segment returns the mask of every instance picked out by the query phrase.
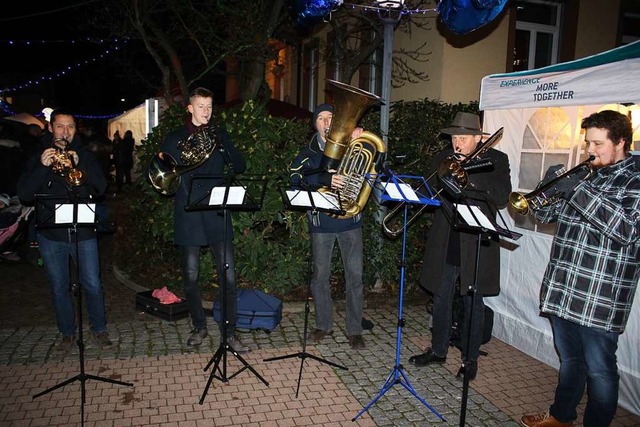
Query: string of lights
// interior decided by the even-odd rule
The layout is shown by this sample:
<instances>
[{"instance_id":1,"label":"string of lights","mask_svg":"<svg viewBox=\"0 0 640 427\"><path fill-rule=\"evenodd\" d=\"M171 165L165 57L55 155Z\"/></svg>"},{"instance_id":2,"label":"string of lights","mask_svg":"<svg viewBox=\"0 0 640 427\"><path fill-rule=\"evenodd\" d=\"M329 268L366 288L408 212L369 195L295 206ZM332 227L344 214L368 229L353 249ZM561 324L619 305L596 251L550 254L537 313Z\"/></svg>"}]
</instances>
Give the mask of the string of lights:
<instances>
[{"instance_id":1,"label":"string of lights","mask_svg":"<svg viewBox=\"0 0 640 427\"><path fill-rule=\"evenodd\" d=\"M110 119L121 115L123 112L116 113L105 115L85 115L73 113L76 118L92 120L95 119L95 120ZM6 116L12 116L18 114L12 110L10 105L0 98L0 109L2 113ZM42 112L34 114L35 117L43 117L46 115Z\"/></svg>"},{"instance_id":2,"label":"string of lights","mask_svg":"<svg viewBox=\"0 0 640 427\"><path fill-rule=\"evenodd\" d=\"M93 44L118 43L123 40L118 38L108 39L86 37L86 38L77 39L43 40L26 40L10 39L0 40L0 44L5 44L11 46L35 46L51 44L68 44L75 45L85 43Z\"/></svg>"},{"instance_id":3,"label":"string of lights","mask_svg":"<svg viewBox=\"0 0 640 427\"><path fill-rule=\"evenodd\" d=\"M13 92L35 86L45 81L50 81L64 76L69 72L105 58L109 55L121 49L121 44L116 44L111 48L107 48L101 53L91 58L69 65L58 71L51 74L41 76L13 86L2 88L0 89L0 93ZM127 40L122 40L122 42L126 44Z\"/></svg>"},{"instance_id":4,"label":"string of lights","mask_svg":"<svg viewBox=\"0 0 640 427\"><path fill-rule=\"evenodd\" d=\"M437 8L423 9L415 8L417 9L409 9L404 6L401 1L390 1L388 2L383 2L379 5L365 5L359 4L343 3L343 5L349 7L353 9L360 9L372 11L381 12L387 11L390 9L398 8L395 5L401 5L400 13L403 15L411 15L420 14L425 15L429 13L437 12ZM394 6L391 6L392 3Z\"/></svg>"}]
</instances>

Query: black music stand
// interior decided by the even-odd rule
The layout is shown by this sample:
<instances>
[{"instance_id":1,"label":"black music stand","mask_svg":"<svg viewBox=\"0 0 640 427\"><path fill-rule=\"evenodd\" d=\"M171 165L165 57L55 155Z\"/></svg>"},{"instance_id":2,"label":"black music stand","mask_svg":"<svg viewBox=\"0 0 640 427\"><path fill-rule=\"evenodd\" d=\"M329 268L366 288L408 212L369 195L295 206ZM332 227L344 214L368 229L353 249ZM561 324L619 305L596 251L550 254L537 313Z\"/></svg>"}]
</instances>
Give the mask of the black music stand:
<instances>
[{"instance_id":1,"label":"black music stand","mask_svg":"<svg viewBox=\"0 0 640 427\"><path fill-rule=\"evenodd\" d=\"M443 421L447 421L442 415L426 402L413 388L400 361L401 344L404 321L402 317L405 269L405 256L407 221L409 205L413 204L439 206L441 201L436 200L424 178L419 176L401 175L395 175L390 171L377 178L384 190L381 196L381 202L387 202L391 201L404 203L404 219L400 276L397 331L395 364L379 392L352 420L353 422L365 412L396 384L400 384L406 389L433 413ZM420 183L416 188L421 188L423 192L417 192L410 185L411 181Z\"/></svg>"},{"instance_id":2,"label":"black music stand","mask_svg":"<svg viewBox=\"0 0 640 427\"><path fill-rule=\"evenodd\" d=\"M480 261L480 252L483 239L504 237L514 240L518 239L523 235L509 230L495 203L487 191L473 190L462 190L460 199L450 207L443 204L444 213L449 217L453 230L477 234L477 243L473 283L466 293L471 296L471 304L469 316L467 320L466 355L461 369L463 376L463 388L460 419L460 427L465 426L468 399L469 381L469 362L470 345L474 327L473 318L475 302L477 291L477 284ZM499 225L496 220L487 216L472 202L470 196L475 193L477 199L479 195L487 204L492 212L495 212L503 225Z\"/></svg>"},{"instance_id":3,"label":"black music stand","mask_svg":"<svg viewBox=\"0 0 640 427\"><path fill-rule=\"evenodd\" d=\"M222 212L224 224L223 234L224 248L223 271L217 273L222 274L222 287L219 294L223 296L220 305L222 328L221 341L217 350L204 368L204 372L214 365L199 403L203 403L214 377L225 383L248 368L253 374L268 387L269 383L228 343L228 319L226 311L227 301L227 271L229 267L226 257L226 250L228 234L228 211L255 211L261 209L262 203L266 189L267 180L262 177L252 176L245 176L241 179L236 179L234 175L194 175L191 179L187 202L186 211L218 210ZM243 365L241 369L227 377L227 352L231 353Z\"/></svg>"},{"instance_id":4,"label":"black music stand","mask_svg":"<svg viewBox=\"0 0 640 427\"><path fill-rule=\"evenodd\" d=\"M332 196L321 193L308 190L290 190L284 185L279 187L285 207L290 210L319 211L340 215L344 215L344 210L341 209L339 201ZM308 321L310 311L311 287L312 266L311 259L309 259L308 275L307 282L307 293L305 301L305 311L302 350L299 352L281 356L264 359L265 362L287 359L297 357L301 359L296 392L296 397L298 397L305 359L309 358L324 363L339 369L348 370L348 368L306 352L307 341Z\"/></svg>"},{"instance_id":5,"label":"black music stand","mask_svg":"<svg viewBox=\"0 0 640 427\"><path fill-rule=\"evenodd\" d=\"M90 199L82 199L70 189L67 196L40 194L35 194L36 229L46 229L63 228L73 232L74 242L75 279L80 280L80 265L77 234L78 228L95 228L98 222L95 209L97 203ZM88 379L126 386L133 386L133 384L85 373L84 343L83 334L82 285L71 280L70 288L76 298L76 312L78 328L78 336L77 343L79 354L80 373L56 385L36 394L32 398L37 398L73 382L80 381L81 397L81 422L84 426L84 405L86 401L86 391L85 384Z\"/></svg>"}]
</instances>

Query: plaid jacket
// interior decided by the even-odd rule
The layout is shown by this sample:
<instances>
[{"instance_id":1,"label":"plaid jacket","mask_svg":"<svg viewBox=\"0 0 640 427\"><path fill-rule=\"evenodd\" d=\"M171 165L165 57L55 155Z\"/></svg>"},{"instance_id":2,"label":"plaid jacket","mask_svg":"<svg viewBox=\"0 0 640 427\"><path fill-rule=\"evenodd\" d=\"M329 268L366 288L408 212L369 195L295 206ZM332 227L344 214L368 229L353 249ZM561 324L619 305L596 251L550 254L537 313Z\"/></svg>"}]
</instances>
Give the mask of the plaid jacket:
<instances>
[{"instance_id":1,"label":"plaid jacket","mask_svg":"<svg viewBox=\"0 0 640 427\"><path fill-rule=\"evenodd\" d=\"M586 326L621 333L625 330L640 275L640 160L631 156L615 164L597 170L594 176L578 185L568 201L561 200L534 213L537 219L545 223L557 221L557 229L552 246L549 263L544 274L541 292L541 311Z\"/></svg>"}]
</instances>

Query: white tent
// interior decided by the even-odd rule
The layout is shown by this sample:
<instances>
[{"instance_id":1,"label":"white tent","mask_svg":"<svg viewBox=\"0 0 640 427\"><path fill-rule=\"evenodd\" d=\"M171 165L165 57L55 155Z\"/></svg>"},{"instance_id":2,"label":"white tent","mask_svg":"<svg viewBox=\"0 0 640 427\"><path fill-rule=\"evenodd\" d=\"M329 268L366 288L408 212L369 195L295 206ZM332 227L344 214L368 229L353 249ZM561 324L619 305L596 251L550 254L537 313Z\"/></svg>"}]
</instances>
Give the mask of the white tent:
<instances>
[{"instance_id":1,"label":"white tent","mask_svg":"<svg viewBox=\"0 0 640 427\"><path fill-rule=\"evenodd\" d=\"M634 121L636 150L639 140L638 124L640 114L640 41L600 54L574 61L529 71L487 76L481 82L480 109L484 111L484 127L488 133L504 127L504 135L497 148L508 154L511 166L512 187L523 193L532 191L550 165L564 163L569 168L579 163L585 156L580 124L582 119L592 113L605 109L613 109L630 115ZM501 293L498 297L485 299L495 312L494 335L504 341L537 359L557 368L559 363L553 344L551 330L548 320L539 314L539 292L543 274L548 260L553 234L553 226L537 224L530 218L505 210L504 217L511 228L524 235L516 241L506 241L501 252ZM625 333L621 335L617 354L620 378L619 405L640 415L640 291L635 296L634 306Z\"/></svg>"},{"instance_id":2,"label":"white tent","mask_svg":"<svg viewBox=\"0 0 640 427\"><path fill-rule=\"evenodd\" d=\"M119 131L121 138L127 130L131 130L138 146L142 140L146 139L147 135L158 123L159 118L164 110L165 104L162 99L147 99L144 103L139 105L108 121L108 138L113 139L114 132Z\"/></svg>"}]
</instances>

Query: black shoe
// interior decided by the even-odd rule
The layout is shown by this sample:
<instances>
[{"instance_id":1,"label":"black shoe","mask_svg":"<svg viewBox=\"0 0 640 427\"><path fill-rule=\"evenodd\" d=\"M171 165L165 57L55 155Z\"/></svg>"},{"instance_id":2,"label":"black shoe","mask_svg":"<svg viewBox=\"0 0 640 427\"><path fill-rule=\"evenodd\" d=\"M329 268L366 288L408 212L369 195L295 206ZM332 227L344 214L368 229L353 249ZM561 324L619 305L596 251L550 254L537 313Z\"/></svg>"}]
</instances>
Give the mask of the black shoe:
<instances>
[{"instance_id":1,"label":"black shoe","mask_svg":"<svg viewBox=\"0 0 640 427\"><path fill-rule=\"evenodd\" d=\"M369 330L373 329L374 325L375 324L371 321L363 317L362 317L361 321L361 325L364 331L365 330Z\"/></svg>"},{"instance_id":2,"label":"black shoe","mask_svg":"<svg viewBox=\"0 0 640 427\"><path fill-rule=\"evenodd\" d=\"M366 348L365 342L364 341L362 337L362 335L352 335L347 337L350 345L352 349L357 350L361 350Z\"/></svg>"},{"instance_id":3,"label":"black shoe","mask_svg":"<svg viewBox=\"0 0 640 427\"><path fill-rule=\"evenodd\" d=\"M187 346L192 347L201 345L204 338L208 337L208 332L206 328L202 328L204 329L196 329L191 331L191 334L186 343Z\"/></svg>"},{"instance_id":4,"label":"black shoe","mask_svg":"<svg viewBox=\"0 0 640 427\"><path fill-rule=\"evenodd\" d=\"M242 342L239 337L233 335L229 337L228 338L228 345L232 347L236 352L240 354L247 353L251 351L251 348L247 345Z\"/></svg>"},{"instance_id":5,"label":"black shoe","mask_svg":"<svg viewBox=\"0 0 640 427\"><path fill-rule=\"evenodd\" d=\"M329 331L329 332L318 329L315 329L309 333L307 339L308 337L308 340L316 343L321 341L325 336L334 334L333 333L333 331Z\"/></svg>"},{"instance_id":6,"label":"black shoe","mask_svg":"<svg viewBox=\"0 0 640 427\"><path fill-rule=\"evenodd\" d=\"M433 353L432 349L428 348L427 351L422 354L411 356L408 361L416 366L425 366L431 364L437 363L438 364L442 364L446 362L446 356L442 357L438 356Z\"/></svg>"},{"instance_id":7,"label":"black shoe","mask_svg":"<svg viewBox=\"0 0 640 427\"><path fill-rule=\"evenodd\" d=\"M476 378L478 369L477 362L476 362L471 361L467 363L466 375L468 376L469 381L473 381ZM456 378L463 380L464 379L465 371L465 364L463 363L461 367L459 369L456 375Z\"/></svg>"}]
</instances>

